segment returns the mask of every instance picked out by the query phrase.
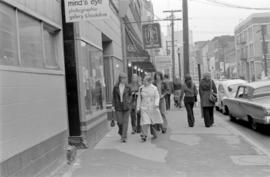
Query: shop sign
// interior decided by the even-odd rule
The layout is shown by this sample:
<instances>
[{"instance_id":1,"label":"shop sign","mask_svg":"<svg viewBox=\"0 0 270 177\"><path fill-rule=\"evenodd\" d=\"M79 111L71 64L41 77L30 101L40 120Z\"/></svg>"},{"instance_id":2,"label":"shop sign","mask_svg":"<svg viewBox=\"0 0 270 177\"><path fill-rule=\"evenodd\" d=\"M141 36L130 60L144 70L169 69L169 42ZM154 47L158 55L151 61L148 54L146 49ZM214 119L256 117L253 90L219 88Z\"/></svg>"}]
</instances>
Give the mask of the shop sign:
<instances>
[{"instance_id":1,"label":"shop sign","mask_svg":"<svg viewBox=\"0 0 270 177\"><path fill-rule=\"evenodd\" d=\"M158 23L152 23L150 24L146 24L142 25L143 35L144 48L146 49L161 48L161 37L160 24Z\"/></svg>"},{"instance_id":2,"label":"shop sign","mask_svg":"<svg viewBox=\"0 0 270 177\"><path fill-rule=\"evenodd\" d=\"M74 22L87 21L99 19L105 19L109 18L110 14L110 11L109 0L65 0L65 14L66 22Z\"/></svg>"}]
</instances>

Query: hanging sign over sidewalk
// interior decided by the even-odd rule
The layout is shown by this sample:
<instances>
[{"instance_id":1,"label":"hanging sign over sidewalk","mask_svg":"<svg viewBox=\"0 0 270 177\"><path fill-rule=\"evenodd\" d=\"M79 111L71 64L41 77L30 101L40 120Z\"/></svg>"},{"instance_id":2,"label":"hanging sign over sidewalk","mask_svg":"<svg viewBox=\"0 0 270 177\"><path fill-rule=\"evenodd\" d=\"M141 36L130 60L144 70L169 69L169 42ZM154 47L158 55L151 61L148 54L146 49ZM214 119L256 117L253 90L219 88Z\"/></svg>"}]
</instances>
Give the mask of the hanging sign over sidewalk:
<instances>
[{"instance_id":1,"label":"hanging sign over sidewalk","mask_svg":"<svg viewBox=\"0 0 270 177\"><path fill-rule=\"evenodd\" d=\"M149 24L145 24L142 26L143 34L144 48L146 49L159 48L163 47L161 45L161 39L160 24L158 23L153 23Z\"/></svg>"},{"instance_id":2,"label":"hanging sign over sidewalk","mask_svg":"<svg viewBox=\"0 0 270 177\"><path fill-rule=\"evenodd\" d=\"M110 12L109 0L65 0L65 14L66 22L76 22L93 20L100 19L104 19L109 18Z\"/></svg>"}]
</instances>

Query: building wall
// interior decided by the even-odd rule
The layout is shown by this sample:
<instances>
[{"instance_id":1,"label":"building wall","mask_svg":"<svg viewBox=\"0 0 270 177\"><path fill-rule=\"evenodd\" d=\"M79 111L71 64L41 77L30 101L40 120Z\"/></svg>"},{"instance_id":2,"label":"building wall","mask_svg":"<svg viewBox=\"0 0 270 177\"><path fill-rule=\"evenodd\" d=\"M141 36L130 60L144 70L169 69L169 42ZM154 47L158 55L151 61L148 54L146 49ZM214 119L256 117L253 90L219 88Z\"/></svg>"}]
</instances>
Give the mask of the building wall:
<instances>
[{"instance_id":1,"label":"building wall","mask_svg":"<svg viewBox=\"0 0 270 177\"><path fill-rule=\"evenodd\" d=\"M239 75L247 80L251 81L263 79L261 78L264 77L264 67L262 39L262 28L261 30L262 25L265 25L266 29L265 39L268 50L267 53L267 60L270 60L269 50L270 32L270 13L262 13L260 14L254 14L249 17L243 22L236 27L235 32L236 40L235 38L236 52L236 57L238 64ZM268 66L268 70L270 70L270 66Z\"/></svg>"},{"instance_id":2,"label":"building wall","mask_svg":"<svg viewBox=\"0 0 270 177\"><path fill-rule=\"evenodd\" d=\"M13 20L13 11L18 16L14 20L19 20L15 27L18 30L16 35L13 35L15 43L10 42L16 46L11 53L8 45L10 41L3 43L4 35L1 35L0 76L0 166L1 176L33 176L58 161L64 162L65 156L65 149L67 134L67 120L66 97L63 49L62 36L61 5L59 1L53 0L48 0L43 2L15 0L3 0L0 4L1 16L5 13ZM54 39L49 41L55 46L54 55L49 56L46 34ZM40 37L41 44L39 45L41 54L34 50L38 47L30 40L36 37ZM42 36L34 36L37 28L40 28ZM53 61L51 56L56 58L53 68L47 61ZM44 29L48 24L53 32L52 34ZM40 56L40 61L31 55ZM22 19L30 23L21 23ZM31 45L33 47L31 52L28 47ZM12 58L16 58L15 62L11 62ZM1 28L1 34L6 28ZM34 33L29 33L30 27ZM31 25L37 24L36 29ZM18 34L25 34L22 36Z\"/></svg>"},{"instance_id":3,"label":"building wall","mask_svg":"<svg viewBox=\"0 0 270 177\"><path fill-rule=\"evenodd\" d=\"M97 20L85 22L80 22L78 25L78 32L77 37L82 39L91 44L101 49L102 49L102 33L104 34L112 40L112 54L116 57L120 59L122 59L122 54L121 29L120 19L117 15L112 9L110 18L105 20ZM90 31L92 32L90 34L89 30Z\"/></svg>"}]
</instances>

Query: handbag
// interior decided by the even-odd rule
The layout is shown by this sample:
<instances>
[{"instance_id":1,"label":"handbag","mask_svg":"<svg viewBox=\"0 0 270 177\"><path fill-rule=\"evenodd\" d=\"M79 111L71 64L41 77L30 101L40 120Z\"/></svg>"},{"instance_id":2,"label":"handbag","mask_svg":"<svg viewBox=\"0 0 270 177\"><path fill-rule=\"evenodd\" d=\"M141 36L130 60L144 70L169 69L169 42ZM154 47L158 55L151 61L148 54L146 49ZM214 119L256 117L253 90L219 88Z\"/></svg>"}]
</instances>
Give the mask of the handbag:
<instances>
[{"instance_id":1,"label":"handbag","mask_svg":"<svg viewBox=\"0 0 270 177\"><path fill-rule=\"evenodd\" d=\"M110 125L111 127L115 127L115 122L116 121L112 120Z\"/></svg>"},{"instance_id":2,"label":"handbag","mask_svg":"<svg viewBox=\"0 0 270 177\"><path fill-rule=\"evenodd\" d=\"M214 104L217 102L217 95L213 92L212 83L212 79L210 85L211 85L210 88L210 92L209 101Z\"/></svg>"}]
</instances>

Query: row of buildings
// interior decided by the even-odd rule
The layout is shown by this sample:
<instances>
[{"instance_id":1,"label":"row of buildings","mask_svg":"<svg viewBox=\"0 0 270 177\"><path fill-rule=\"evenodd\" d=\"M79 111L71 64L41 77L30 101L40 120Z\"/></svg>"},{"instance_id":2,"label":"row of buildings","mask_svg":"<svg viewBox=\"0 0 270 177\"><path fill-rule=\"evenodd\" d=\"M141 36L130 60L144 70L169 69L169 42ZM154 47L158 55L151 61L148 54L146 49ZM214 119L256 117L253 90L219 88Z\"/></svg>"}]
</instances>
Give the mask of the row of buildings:
<instances>
[{"instance_id":1,"label":"row of buildings","mask_svg":"<svg viewBox=\"0 0 270 177\"><path fill-rule=\"evenodd\" d=\"M270 42L270 13L259 13L257 14L253 14L240 23L239 25L235 27L235 32L234 36L219 36L209 41L200 41L195 43L195 47L194 54L198 64L200 64L201 69L202 73L205 72L211 72L213 77L218 79L227 78L241 78L250 81L254 81L263 79L266 77L265 70L268 70L268 75L270 71Z\"/></svg>"},{"instance_id":2,"label":"row of buildings","mask_svg":"<svg viewBox=\"0 0 270 177\"><path fill-rule=\"evenodd\" d=\"M0 0L0 7L0 104L0 177L19 176L47 176L60 165L66 162L66 148L68 144L84 148L93 146L108 131L107 122L107 112L106 107L111 103L113 86L117 81L118 73L124 71L136 72L142 75L155 69L151 61L154 51L147 51L143 49L141 21L153 18L153 6L150 0L109 0L110 10L110 19L88 21L72 23L65 23L64 0L48 0L44 1L26 0Z\"/></svg>"}]
</instances>

